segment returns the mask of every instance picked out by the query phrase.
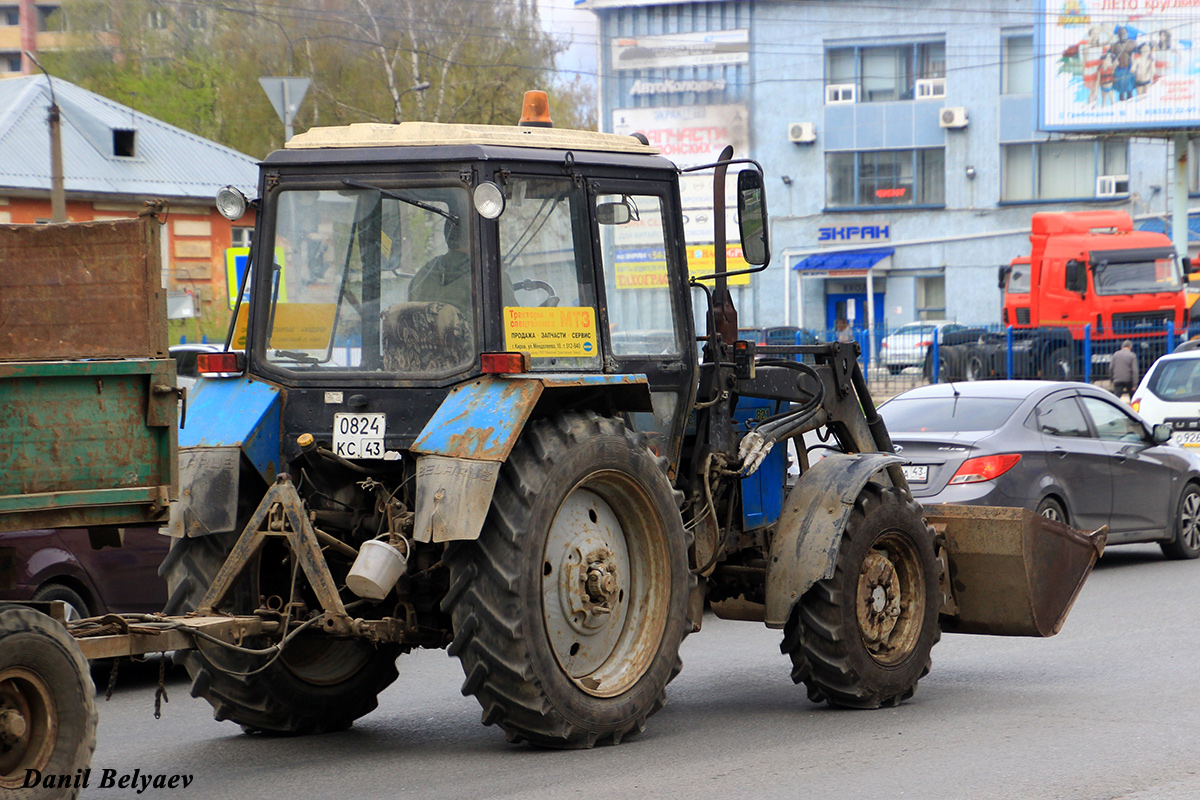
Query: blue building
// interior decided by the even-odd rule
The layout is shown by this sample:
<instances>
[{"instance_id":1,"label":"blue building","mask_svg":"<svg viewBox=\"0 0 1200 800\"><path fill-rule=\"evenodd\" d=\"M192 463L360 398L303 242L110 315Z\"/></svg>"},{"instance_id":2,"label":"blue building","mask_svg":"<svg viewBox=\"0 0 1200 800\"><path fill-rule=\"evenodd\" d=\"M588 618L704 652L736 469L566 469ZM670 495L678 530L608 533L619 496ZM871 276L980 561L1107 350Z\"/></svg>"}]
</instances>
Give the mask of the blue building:
<instances>
[{"instance_id":1,"label":"blue building","mask_svg":"<svg viewBox=\"0 0 1200 800\"><path fill-rule=\"evenodd\" d=\"M748 285L733 287L742 325L832 328L837 317L892 327L919 319L949 319L971 324L999 324L998 267L1028 251L1028 226L1034 211L1123 207L1142 225L1163 225L1171 184L1172 146L1165 139L1050 135L1039 131L1034 92L1035 0L982 0L958 5L918 0L887 4L864 0L829 3L729 0L649 3L614 0L579 0L598 17L600 37L600 121L605 131L646 131L668 156L687 166L714 159L725 140L764 165L772 217L773 264ZM712 241L710 220L705 231L686 211L689 243ZM705 192L684 186L685 206L701 209ZM1198 191L1194 165L1190 191Z\"/></svg>"}]
</instances>

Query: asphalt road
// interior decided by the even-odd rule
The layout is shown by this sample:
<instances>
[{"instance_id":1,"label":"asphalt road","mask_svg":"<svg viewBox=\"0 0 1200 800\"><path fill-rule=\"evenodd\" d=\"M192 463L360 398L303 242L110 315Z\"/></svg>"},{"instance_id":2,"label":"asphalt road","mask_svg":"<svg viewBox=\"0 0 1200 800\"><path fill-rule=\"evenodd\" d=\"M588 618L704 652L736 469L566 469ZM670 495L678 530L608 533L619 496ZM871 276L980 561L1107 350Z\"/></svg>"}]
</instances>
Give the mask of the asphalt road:
<instances>
[{"instance_id":1,"label":"asphalt road","mask_svg":"<svg viewBox=\"0 0 1200 800\"><path fill-rule=\"evenodd\" d=\"M461 668L440 650L404 656L399 680L381 696L380 708L346 732L321 737L275 738L243 735L234 724L213 722L208 704L188 697L187 682L176 673L168 681L169 702L158 722L152 717L156 665L128 670L111 702L101 701L99 739L87 798L284 798L288 800L395 798L590 798L695 797L932 798L1123 798L1179 800L1200 797L1200 694L1196 588L1200 579L1200 562L1165 562L1154 545L1111 549L1087 584L1061 634L1047 640L948 635L934 650L934 665L913 699L892 710L838 711L811 704L789 678L788 661L777 650L781 635L757 624L705 618L704 629L683 645L684 670L669 689L670 701L638 739L589 751L555 752L508 745L499 729L481 727L476 701L460 696ZM188 789L97 789L105 768L116 774L192 775Z\"/></svg>"}]
</instances>

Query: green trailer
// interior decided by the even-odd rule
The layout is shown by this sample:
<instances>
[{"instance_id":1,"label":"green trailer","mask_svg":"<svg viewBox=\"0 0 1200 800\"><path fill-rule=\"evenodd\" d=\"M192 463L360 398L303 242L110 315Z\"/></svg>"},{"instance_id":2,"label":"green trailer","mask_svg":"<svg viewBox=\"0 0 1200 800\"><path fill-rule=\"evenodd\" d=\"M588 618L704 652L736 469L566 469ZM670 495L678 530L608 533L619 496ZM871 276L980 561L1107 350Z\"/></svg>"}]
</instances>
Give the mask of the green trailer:
<instances>
[{"instance_id":1,"label":"green trailer","mask_svg":"<svg viewBox=\"0 0 1200 800\"><path fill-rule=\"evenodd\" d=\"M179 394L175 386L175 367L167 352L165 294L161 287L160 222L151 212L136 219L94 223L36 226L0 226L0 443L0 531L79 526L103 528L165 521L170 501L177 496L176 422Z\"/></svg>"}]
</instances>

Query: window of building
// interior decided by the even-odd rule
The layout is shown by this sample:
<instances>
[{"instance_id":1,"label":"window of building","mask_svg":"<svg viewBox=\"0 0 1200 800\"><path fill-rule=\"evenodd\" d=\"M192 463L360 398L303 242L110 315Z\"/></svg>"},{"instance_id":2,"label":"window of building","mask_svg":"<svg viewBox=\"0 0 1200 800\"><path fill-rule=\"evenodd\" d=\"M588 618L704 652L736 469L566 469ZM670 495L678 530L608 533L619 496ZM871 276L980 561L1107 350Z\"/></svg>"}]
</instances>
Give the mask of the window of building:
<instances>
[{"instance_id":1,"label":"window of building","mask_svg":"<svg viewBox=\"0 0 1200 800\"><path fill-rule=\"evenodd\" d=\"M891 46L830 48L826 52L826 85L857 85L859 102L878 102L914 99L916 81L945 77L945 42L926 43Z\"/></svg>"},{"instance_id":2,"label":"window of building","mask_svg":"<svg viewBox=\"0 0 1200 800\"><path fill-rule=\"evenodd\" d=\"M1034 89L1034 59L1032 34L1022 34L1018 35L1006 35L1002 40L1002 94L1023 94L1032 93Z\"/></svg>"},{"instance_id":3,"label":"window of building","mask_svg":"<svg viewBox=\"0 0 1200 800\"><path fill-rule=\"evenodd\" d=\"M1003 177L1002 200L1008 202L1095 197L1097 192L1097 177L1103 175L1124 175L1128 173L1128 147L1126 142L1097 140L1065 141L1002 145Z\"/></svg>"},{"instance_id":4,"label":"window of building","mask_svg":"<svg viewBox=\"0 0 1200 800\"><path fill-rule=\"evenodd\" d=\"M895 206L927 206L944 204L944 151L941 147L911 150L891 150L827 153L827 204L831 207Z\"/></svg>"},{"instance_id":5,"label":"window of building","mask_svg":"<svg viewBox=\"0 0 1200 800\"><path fill-rule=\"evenodd\" d=\"M253 228L244 226L233 226L231 229L231 247L250 247L252 240Z\"/></svg>"},{"instance_id":6,"label":"window of building","mask_svg":"<svg viewBox=\"0 0 1200 800\"><path fill-rule=\"evenodd\" d=\"M20 53L14 52L5 52L0 54L0 70L10 72L21 72L21 57Z\"/></svg>"},{"instance_id":7,"label":"window of building","mask_svg":"<svg viewBox=\"0 0 1200 800\"><path fill-rule=\"evenodd\" d=\"M0 6L0 25L5 26L18 26L20 21L19 7L15 6Z\"/></svg>"},{"instance_id":8,"label":"window of building","mask_svg":"<svg viewBox=\"0 0 1200 800\"><path fill-rule=\"evenodd\" d=\"M58 32L64 30L63 21L63 14L58 6L36 6L37 18L37 30L40 32Z\"/></svg>"},{"instance_id":9,"label":"window of building","mask_svg":"<svg viewBox=\"0 0 1200 800\"><path fill-rule=\"evenodd\" d=\"M168 26L168 18L165 10L161 9L152 9L147 12L147 27L158 30L165 30Z\"/></svg>"},{"instance_id":10,"label":"window of building","mask_svg":"<svg viewBox=\"0 0 1200 800\"><path fill-rule=\"evenodd\" d=\"M918 320L940 320L946 318L945 275L916 278L916 304Z\"/></svg>"}]
</instances>

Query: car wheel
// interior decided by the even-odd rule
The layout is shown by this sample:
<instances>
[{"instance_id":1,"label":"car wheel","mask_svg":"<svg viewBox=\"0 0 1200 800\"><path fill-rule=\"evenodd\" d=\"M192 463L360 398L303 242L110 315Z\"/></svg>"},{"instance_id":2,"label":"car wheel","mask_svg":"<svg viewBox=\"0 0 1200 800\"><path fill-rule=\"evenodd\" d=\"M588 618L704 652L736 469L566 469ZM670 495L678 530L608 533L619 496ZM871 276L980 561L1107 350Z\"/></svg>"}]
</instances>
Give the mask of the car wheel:
<instances>
[{"instance_id":1,"label":"car wheel","mask_svg":"<svg viewBox=\"0 0 1200 800\"><path fill-rule=\"evenodd\" d=\"M1194 484L1188 484L1184 489L1176 510L1174 538L1159 545L1168 559L1194 559L1200 556L1200 489Z\"/></svg>"},{"instance_id":2,"label":"car wheel","mask_svg":"<svg viewBox=\"0 0 1200 800\"><path fill-rule=\"evenodd\" d=\"M888 372L892 375L899 375L905 367L899 364L888 364L887 366Z\"/></svg>"},{"instance_id":3,"label":"car wheel","mask_svg":"<svg viewBox=\"0 0 1200 800\"><path fill-rule=\"evenodd\" d=\"M1037 507L1036 513L1046 518L1065 524L1069 524L1069 519L1065 509L1062 504L1053 498L1047 497L1042 500Z\"/></svg>"},{"instance_id":4,"label":"car wheel","mask_svg":"<svg viewBox=\"0 0 1200 800\"><path fill-rule=\"evenodd\" d=\"M63 584L53 583L48 583L39 588L30 599L37 601L51 601L60 600L66 604L66 618L68 622L92 616L85 600L76 592Z\"/></svg>"}]
</instances>

